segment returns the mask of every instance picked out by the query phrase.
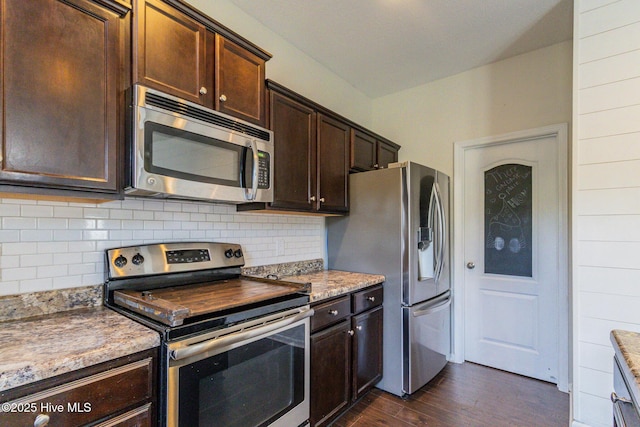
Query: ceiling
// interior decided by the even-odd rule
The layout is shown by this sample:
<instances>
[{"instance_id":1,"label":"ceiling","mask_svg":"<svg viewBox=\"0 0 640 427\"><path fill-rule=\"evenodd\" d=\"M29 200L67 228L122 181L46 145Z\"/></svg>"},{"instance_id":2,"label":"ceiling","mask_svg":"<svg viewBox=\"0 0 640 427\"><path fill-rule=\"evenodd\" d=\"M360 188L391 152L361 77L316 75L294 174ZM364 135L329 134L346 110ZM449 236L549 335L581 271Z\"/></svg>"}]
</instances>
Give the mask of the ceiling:
<instances>
[{"instance_id":1,"label":"ceiling","mask_svg":"<svg viewBox=\"0 0 640 427\"><path fill-rule=\"evenodd\" d=\"M234 4L372 99L410 88L494 62L567 40L572 39L573 0L258 0L229 0Z\"/></svg>"}]
</instances>

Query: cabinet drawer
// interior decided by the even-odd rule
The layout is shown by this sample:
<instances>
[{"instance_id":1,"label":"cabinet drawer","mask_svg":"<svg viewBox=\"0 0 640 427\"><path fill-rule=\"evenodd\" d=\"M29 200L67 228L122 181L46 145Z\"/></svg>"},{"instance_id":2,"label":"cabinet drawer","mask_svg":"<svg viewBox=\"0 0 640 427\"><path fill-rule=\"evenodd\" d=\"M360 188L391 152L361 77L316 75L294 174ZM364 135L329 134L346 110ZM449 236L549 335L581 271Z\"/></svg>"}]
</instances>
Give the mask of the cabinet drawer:
<instances>
[{"instance_id":1,"label":"cabinet drawer","mask_svg":"<svg viewBox=\"0 0 640 427\"><path fill-rule=\"evenodd\" d=\"M347 317L351 314L350 296L345 296L331 301L313 306L315 312L311 320L311 332L313 332L327 326L337 322Z\"/></svg>"},{"instance_id":2,"label":"cabinet drawer","mask_svg":"<svg viewBox=\"0 0 640 427\"><path fill-rule=\"evenodd\" d=\"M10 425L33 425L36 417L45 415L50 417L49 425L56 426L77 426L87 424L112 414L142 403L152 398L152 392L153 358L149 358L115 368L32 394L5 404L21 409L23 413L3 413L4 420Z\"/></svg>"},{"instance_id":3,"label":"cabinet drawer","mask_svg":"<svg viewBox=\"0 0 640 427\"><path fill-rule=\"evenodd\" d=\"M352 309L354 314L356 314L374 307L381 305L383 301L383 290L382 285L378 285L352 294Z\"/></svg>"}]
</instances>

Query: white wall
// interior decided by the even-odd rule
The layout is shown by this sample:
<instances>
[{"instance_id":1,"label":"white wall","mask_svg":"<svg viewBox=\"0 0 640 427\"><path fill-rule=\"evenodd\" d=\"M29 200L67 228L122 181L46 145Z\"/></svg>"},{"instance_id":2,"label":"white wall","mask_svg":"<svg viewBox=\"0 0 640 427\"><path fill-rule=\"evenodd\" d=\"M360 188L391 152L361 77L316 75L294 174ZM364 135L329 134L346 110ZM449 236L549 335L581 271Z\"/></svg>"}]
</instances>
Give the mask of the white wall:
<instances>
[{"instance_id":1,"label":"white wall","mask_svg":"<svg viewBox=\"0 0 640 427\"><path fill-rule=\"evenodd\" d=\"M640 3L636 0L577 0L575 4L574 51L574 134L573 161L574 235L573 239L574 381L574 418L579 422L593 426L611 426L612 357L613 353L608 333L613 329L640 331Z\"/></svg>"},{"instance_id":2,"label":"white wall","mask_svg":"<svg viewBox=\"0 0 640 427\"><path fill-rule=\"evenodd\" d=\"M376 99L373 104L373 129L401 145L400 160L409 160L428 165L453 176L453 143L456 142L571 121L571 81L572 77L571 42L565 42L475 69L415 88Z\"/></svg>"},{"instance_id":3,"label":"white wall","mask_svg":"<svg viewBox=\"0 0 640 427\"><path fill-rule=\"evenodd\" d=\"M325 245L324 218L305 216L236 213L235 206L209 203L130 199L99 204L0 199L0 295L4 295L101 284L104 280L104 250L109 248L163 241L195 241L200 240L239 243L243 245L246 266L252 266L323 258Z\"/></svg>"}]
</instances>

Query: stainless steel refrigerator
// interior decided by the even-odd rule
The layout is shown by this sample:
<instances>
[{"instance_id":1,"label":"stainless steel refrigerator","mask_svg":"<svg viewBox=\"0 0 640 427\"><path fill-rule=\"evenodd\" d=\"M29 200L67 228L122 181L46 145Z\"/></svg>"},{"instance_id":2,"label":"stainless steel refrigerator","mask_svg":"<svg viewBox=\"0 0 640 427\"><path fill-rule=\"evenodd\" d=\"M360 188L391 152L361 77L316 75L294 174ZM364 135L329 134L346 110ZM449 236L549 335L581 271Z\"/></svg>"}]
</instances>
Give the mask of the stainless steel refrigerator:
<instances>
[{"instance_id":1,"label":"stainless steel refrigerator","mask_svg":"<svg viewBox=\"0 0 640 427\"><path fill-rule=\"evenodd\" d=\"M451 301L449 233L449 177L433 169L411 162L391 164L390 168L349 175L350 212L348 216L327 218L328 238L328 268L385 275L383 313L383 377L377 387L399 396L413 393L433 378L446 364L451 345Z\"/></svg>"}]
</instances>

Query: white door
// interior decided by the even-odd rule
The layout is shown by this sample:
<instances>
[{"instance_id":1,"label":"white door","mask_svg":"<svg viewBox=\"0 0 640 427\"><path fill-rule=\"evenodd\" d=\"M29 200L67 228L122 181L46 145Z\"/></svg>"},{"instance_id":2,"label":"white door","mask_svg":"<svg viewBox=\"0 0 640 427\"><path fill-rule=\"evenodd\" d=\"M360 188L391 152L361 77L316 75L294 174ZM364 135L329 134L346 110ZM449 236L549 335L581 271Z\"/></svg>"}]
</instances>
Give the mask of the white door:
<instances>
[{"instance_id":1,"label":"white door","mask_svg":"<svg viewBox=\"0 0 640 427\"><path fill-rule=\"evenodd\" d=\"M464 151L463 213L464 259L464 276L465 360L551 382L558 383L559 359L559 289L563 267L558 264L564 253L559 240L564 223L561 185L565 182L559 164L558 135L543 135L538 137L501 141L469 148Z\"/></svg>"}]
</instances>

